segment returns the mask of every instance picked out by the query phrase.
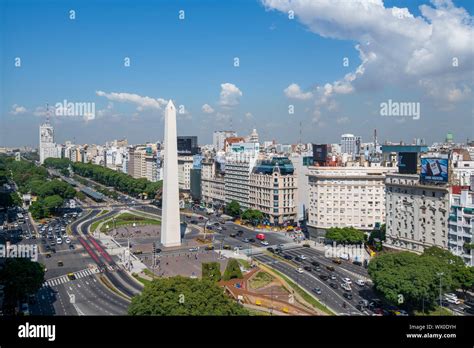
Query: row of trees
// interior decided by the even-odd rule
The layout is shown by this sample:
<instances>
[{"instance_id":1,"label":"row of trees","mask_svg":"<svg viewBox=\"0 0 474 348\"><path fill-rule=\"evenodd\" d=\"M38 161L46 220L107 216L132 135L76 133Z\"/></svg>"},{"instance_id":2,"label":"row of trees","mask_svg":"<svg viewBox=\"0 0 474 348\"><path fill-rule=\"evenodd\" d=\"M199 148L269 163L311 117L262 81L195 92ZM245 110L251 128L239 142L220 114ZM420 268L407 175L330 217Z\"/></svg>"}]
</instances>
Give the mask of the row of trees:
<instances>
[{"instance_id":1,"label":"row of trees","mask_svg":"<svg viewBox=\"0 0 474 348\"><path fill-rule=\"evenodd\" d=\"M6 208L14 206L21 204L21 200L19 196L16 192L4 192L3 189L0 193L0 208ZM6 155L0 155L0 187L9 182L8 181L8 177L10 176L10 172L7 166L8 161Z\"/></svg>"},{"instance_id":2,"label":"row of trees","mask_svg":"<svg viewBox=\"0 0 474 348\"><path fill-rule=\"evenodd\" d=\"M123 192L132 196L136 197L145 192L149 198L154 198L156 194L162 187L162 182L151 182L144 178L136 179L127 174L116 171L102 166L89 163L72 162L67 159L47 159L44 165L60 170L65 168L71 166L75 173L79 175L93 180L103 185L113 187L119 191Z\"/></svg>"},{"instance_id":3,"label":"row of trees","mask_svg":"<svg viewBox=\"0 0 474 348\"><path fill-rule=\"evenodd\" d=\"M239 217L255 225L262 221L264 219L264 215L261 211L252 209L248 209L244 211L243 212L240 205L237 201L233 200L227 204L225 208L225 212L229 215L236 218Z\"/></svg>"},{"instance_id":4,"label":"row of trees","mask_svg":"<svg viewBox=\"0 0 474 348\"><path fill-rule=\"evenodd\" d=\"M180 276L166 278L160 278L153 281L146 285L142 293L133 298L128 310L128 315L183 316L217 316L246 315L249 313L245 309L225 295L222 290L215 282L208 279L192 279Z\"/></svg>"},{"instance_id":5,"label":"row of trees","mask_svg":"<svg viewBox=\"0 0 474 348\"><path fill-rule=\"evenodd\" d=\"M390 303L409 309L434 308L439 297L440 283L443 292L459 289L466 291L474 286L474 268L465 265L462 259L449 251L436 247L426 248L422 255L415 254L410 252L388 253L377 256L369 263L368 272L374 283L374 287Z\"/></svg>"}]
</instances>

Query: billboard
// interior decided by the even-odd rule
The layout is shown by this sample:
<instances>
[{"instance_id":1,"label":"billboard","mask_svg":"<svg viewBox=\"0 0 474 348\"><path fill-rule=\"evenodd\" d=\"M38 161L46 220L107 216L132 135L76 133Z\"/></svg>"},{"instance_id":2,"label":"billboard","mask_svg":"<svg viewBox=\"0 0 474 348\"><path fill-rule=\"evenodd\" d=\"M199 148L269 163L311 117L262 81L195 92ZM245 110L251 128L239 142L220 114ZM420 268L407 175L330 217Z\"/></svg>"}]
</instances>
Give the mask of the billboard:
<instances>
[{"instance_id":1,"label":"billboard","mask_svg":"<svg viewBox=\"0 0 474 348\"><path fill-rule=\"evenodd\" d=\"M417 172L417 160L418 154L415 152L400 152L398 156L398 165L399 173L404 174L416 174Z\"/></svg>"},{"instance_id":2,"label":"billboard","mask_svg":"<svg viewBox=\"0 0 474 348\"><path fill-rule=\"evenodd\" d=\"M316 162L320 163L324 163L327 161L328 147L326 144L319 145L317 144L312 144L313 150L313 161Z\"/></svg>"},{"instance_id":3,"label":"billboard","mask_svg":"<svg viewBox=\"0 0 474 348\"><path fill-rule=\"evenodd\" d=\"M444 183L448 182L448 158L421 158L421 180L424 181L439 182Z\"/></svg>"}]
</instances>

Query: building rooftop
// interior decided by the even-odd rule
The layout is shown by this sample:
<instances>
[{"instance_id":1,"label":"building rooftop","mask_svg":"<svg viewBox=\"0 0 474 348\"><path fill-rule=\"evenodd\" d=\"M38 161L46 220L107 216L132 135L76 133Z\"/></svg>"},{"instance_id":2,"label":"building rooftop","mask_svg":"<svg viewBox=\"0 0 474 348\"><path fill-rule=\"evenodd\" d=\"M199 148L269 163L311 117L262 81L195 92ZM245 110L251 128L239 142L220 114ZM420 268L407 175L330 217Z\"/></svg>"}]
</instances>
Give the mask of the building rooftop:
<instances>
[{"instance_id":1,"label":"building rooftop","mask_svg":"<svg viewBox=\"0 0 474 348\"><path fill-rule=\"evenodd\" d=\"M263 160L258 162L254 168L253 173L258 174L271 174L275 171L279 171L281 175L292 175L294 172L294 167L291 161L286 157L275 157L270 160Z\"/></svg>"}]
</instances>

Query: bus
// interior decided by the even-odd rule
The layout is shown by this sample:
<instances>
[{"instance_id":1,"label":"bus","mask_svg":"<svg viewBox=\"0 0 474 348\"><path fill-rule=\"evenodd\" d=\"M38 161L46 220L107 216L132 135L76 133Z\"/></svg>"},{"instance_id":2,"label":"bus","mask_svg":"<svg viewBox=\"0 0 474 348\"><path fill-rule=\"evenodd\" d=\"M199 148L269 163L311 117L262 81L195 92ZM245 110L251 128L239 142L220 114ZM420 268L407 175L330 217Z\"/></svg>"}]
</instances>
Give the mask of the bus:
<instances>
[{"instance_id":1,"label":"bus","mask_svg":"<svg viewBox=\"0 0 474 348\"><path fill-rule=\"evenodd\" d=\"M22 213L18 213L17 216L17 222L21 224L25 222L25 221L24 217Z\"/></svg>"}]
</instances>

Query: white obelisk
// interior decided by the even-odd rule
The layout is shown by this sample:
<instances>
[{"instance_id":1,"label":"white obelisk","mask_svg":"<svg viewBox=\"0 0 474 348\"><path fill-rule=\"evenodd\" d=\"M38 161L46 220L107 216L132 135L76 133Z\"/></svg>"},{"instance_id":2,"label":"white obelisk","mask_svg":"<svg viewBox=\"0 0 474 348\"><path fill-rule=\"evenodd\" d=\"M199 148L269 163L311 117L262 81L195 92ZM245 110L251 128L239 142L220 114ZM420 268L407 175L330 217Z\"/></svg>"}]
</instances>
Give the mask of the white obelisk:
<instances>
[{"instance_id":1,"label":"white obelisk","mask_svg":"<svg viewBox=\"0 0 474 348\"><path fill-rule=\"evenodd\" d=\"M165 110L164 151L164 165L162 207L161 242L164 247L181 246L180 220L179 201L178 171L177 148L176 113L174 103L170 100L167 105Z\"/></svg>"}]
</instances>

